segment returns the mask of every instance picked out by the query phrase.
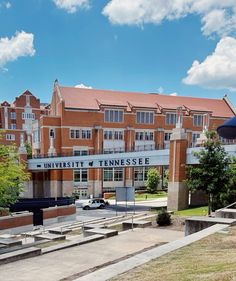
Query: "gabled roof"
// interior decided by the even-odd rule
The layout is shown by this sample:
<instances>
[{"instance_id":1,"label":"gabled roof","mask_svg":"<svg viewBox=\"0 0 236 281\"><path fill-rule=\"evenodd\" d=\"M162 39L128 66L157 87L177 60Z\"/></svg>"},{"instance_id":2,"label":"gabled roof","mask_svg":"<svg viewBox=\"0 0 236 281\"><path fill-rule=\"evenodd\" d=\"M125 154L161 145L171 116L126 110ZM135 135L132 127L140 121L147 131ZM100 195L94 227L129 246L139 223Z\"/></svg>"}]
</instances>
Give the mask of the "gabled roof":
<instances>
[{"instance_id":1,"label":"gabled roof","mask_svg":"<svg viewBox=\"0 0 236 281\"><path fill-rule=\"evenodd\" d=\"M154 107L158 110L161 108L167 110L174 110L178 107L184 107L188 109L188 111L211 112L214 117L231 117L234 115L233 111L227 102L223 99L196 98L181 96L174 96L159 94L150 94L134 92L128 92L108 90L87 89L71 87L63 87L59 86L61 96L65 103L65 108L91 110L99 110L101 105L110 106L124 107L127 111L131 111L134 108L149 108L153 110Z\"/></svg>"}]
</instances>

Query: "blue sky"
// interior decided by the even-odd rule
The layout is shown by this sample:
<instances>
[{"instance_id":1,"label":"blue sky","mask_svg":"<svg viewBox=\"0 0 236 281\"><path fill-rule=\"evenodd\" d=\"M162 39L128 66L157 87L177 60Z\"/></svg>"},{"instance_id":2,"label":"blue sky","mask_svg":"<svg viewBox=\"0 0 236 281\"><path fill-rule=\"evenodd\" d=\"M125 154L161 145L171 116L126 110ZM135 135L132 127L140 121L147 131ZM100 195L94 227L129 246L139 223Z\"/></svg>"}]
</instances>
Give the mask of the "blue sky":
<instances>
[{"instance_id":1,"label":"blue sky","mask_svg":"<svg viewBox=\"0 0 236 281\"><path fill-rule=\"evenodd\" d=\"M54 79L58 79L60 85L74 86L82 84L92 88L147 92L162 92L166 94L174 94L199 97L222 98L226 92L231 100L236 106L236 41L235 37L236 25L236 1L204 0L56 0L12 0L6 1L0 0L0 101L6 100L11 101L18 95L27 89L40 98L42 102L50 102Z\"/></svg>"}]
</instances>

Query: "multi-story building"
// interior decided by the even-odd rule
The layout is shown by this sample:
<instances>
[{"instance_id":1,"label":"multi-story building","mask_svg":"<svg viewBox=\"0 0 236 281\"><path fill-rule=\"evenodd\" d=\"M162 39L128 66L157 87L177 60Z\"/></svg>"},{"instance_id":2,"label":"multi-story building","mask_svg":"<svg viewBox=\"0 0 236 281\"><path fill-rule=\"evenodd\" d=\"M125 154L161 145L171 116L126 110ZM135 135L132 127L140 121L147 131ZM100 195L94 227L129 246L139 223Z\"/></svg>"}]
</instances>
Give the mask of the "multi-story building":
<instances>
[{"instance_id":1,"label":"multi-story building","mask_svg":"<svg viewBox=\"0 0 236 281\"><path fill-rule=\"evenodd\" d=\"M33 148L42 155L80 155L121 152L168 148L171 133L176 124L177 118L176 108L181 108L182 114L182 123L187 133L189 147L194 146L203 128L204 119L207 118L205 124L210 130L214 130L226 120L236 114L235 110L226 96L221 99L198 98L164 95L153 93L148 94L140 93L87 89L71 87L61 87L56 80L54 87L49 115L41 117L33 130ZM71 194L72 190L77 187L82 196L93 195L97 196L107 191L114 191L115 187L128 186L143 187L147 170L143 167L131 168L77 169L57 170L37 174L38 179L42 179L42 186L35 189L34 196L51 196L53 188L59 190L58 196L63 196ZM41 141L38 140L41 134Z\"/></svg>"},{"instance_id":2,"label":"multi-story building","mask_svg":"<svg viewBox=\"0 0 236 281\"><path fill-rule=\"evenodd\" d=\"M49 110L49 105L44 104L40 104L40 100L34 96L31 92L27 90L22 94L18 98L17 96L15 100L12 104L6 101L0 103L0 132L2 132L2 136L1 143L6 145L15 144L18 148L21 142L22 141L31 143L31 138L33 126L33 122L35 122L35 120L39 120L40 116L48 114Z\"/></svg>"}]
</instances>

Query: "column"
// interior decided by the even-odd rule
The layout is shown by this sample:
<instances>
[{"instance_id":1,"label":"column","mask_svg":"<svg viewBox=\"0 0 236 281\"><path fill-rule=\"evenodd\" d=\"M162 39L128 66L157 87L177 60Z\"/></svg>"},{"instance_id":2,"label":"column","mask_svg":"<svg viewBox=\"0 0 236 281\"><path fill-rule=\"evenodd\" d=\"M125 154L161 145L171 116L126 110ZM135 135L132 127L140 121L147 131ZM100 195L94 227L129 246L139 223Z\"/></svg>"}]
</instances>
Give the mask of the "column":
<instances>
[{"instance_id":1,"label":"column","mask_svg":"<svg viewBox=\"0 0 236 281\"><path fill-rule=\"evenodd\" d=\"M186 171L185 171L187 144L187 135L185 131L182 127L180 114L178 112L178 121L175 130L174 128L170 139L170 143L169 166L169 175L168 192L168 196L167 209L173 211L185 209L189 206L189 192L184 181L186 177Z\"/></svg>"}]
</instances>

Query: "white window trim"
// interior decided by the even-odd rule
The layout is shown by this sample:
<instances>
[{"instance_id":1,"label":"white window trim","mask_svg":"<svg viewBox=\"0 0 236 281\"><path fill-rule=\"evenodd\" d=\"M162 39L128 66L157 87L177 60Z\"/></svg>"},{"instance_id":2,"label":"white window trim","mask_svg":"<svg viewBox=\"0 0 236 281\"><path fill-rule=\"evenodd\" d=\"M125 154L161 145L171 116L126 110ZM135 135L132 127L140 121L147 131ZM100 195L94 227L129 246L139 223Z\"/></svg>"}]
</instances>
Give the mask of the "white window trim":
<instances>
[{"instance_id":1,"label":"white window trim","mask_svg":"<svg viewBox=\"0 0 236 281\"><path fill-rule=\"evenodd\" d=\"M89 179L89 170L85 168L82 168L78 169L74 169L73 172L73 179L74 185L84 184L88 183ZM87 181L82 181L82 170L86 170L87 172ZM75 171L79 171L80 173L80 181L75 181Z\"/></svg>"},{"instance_id":2,"label":"white window trim","mask_svg":"<svg viewBox=\"0 0 236 281\"><path fill-rule=\"evenodd\" d=\"M7 141L15 141L15 135L13 134L6 134L5 137Z\"/></svg>"},{"instance_id":3,"label":"white window trim","mask_svg":"<svg viewBox=\"0 0 236 281\"><path fill-rule=\"evenodd\" d=\"M124 110L120 109L112 108L108 109L108 108L104 110L104 123L117 123L115 124L119 123L123 123L124 121ZM122 112L122 120L120 121L107 121L105 117L106 111L115 111Z\"/></svg>"},{"instance_id":4,"label":"white window trim","mask_svg":"<svg viewBox=\"0 0 236 281\"><path fill-rule=\"evenodd\" d=\"M150 124L148 125L154 124L155 115L154 111L143 110L139 110L137 111L136 112L136 124ZM152 121L154 122L147 122L149 123L145 122L138 122L137 118L138 120L137 114L139 113L143 113L141 112L146 113L152 113L153 115L153 120Z\"/></svg>"}]
</instances>

